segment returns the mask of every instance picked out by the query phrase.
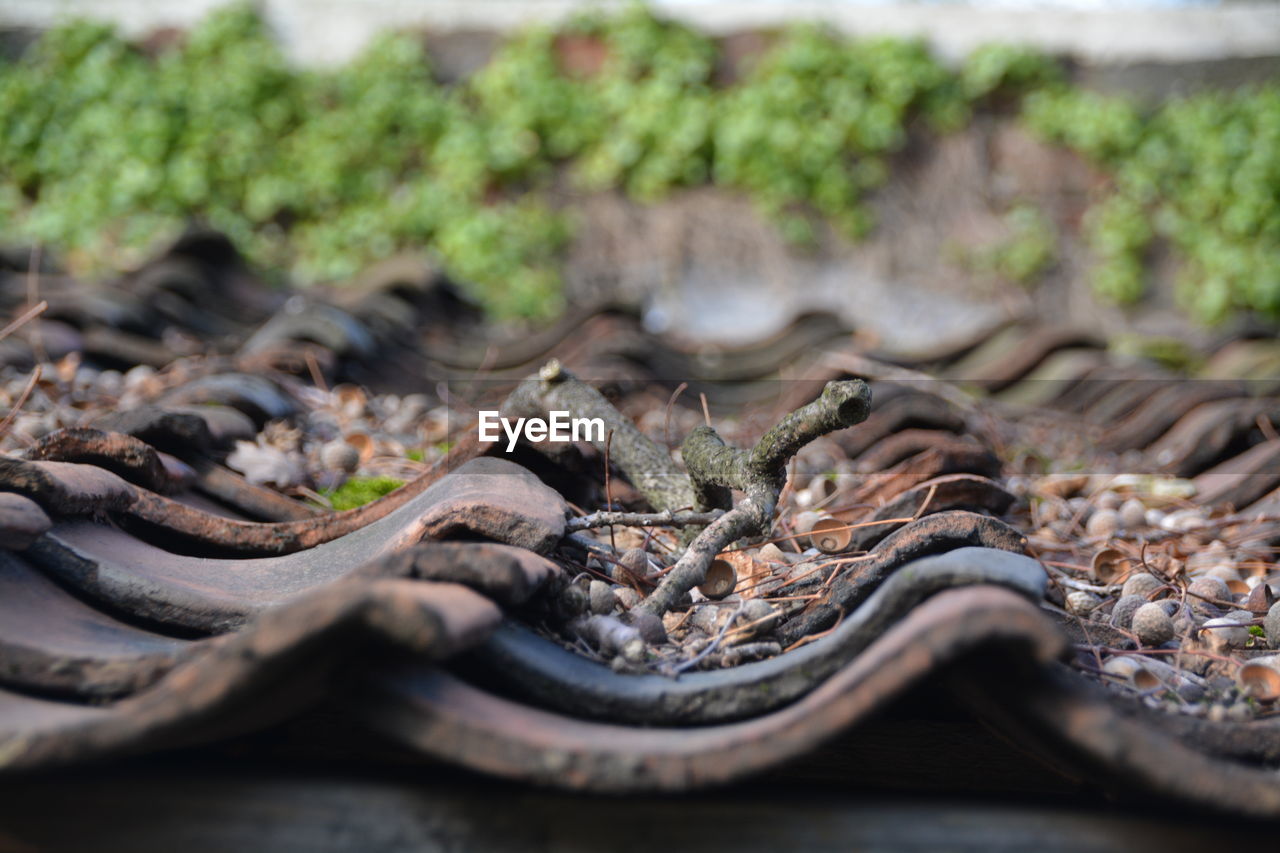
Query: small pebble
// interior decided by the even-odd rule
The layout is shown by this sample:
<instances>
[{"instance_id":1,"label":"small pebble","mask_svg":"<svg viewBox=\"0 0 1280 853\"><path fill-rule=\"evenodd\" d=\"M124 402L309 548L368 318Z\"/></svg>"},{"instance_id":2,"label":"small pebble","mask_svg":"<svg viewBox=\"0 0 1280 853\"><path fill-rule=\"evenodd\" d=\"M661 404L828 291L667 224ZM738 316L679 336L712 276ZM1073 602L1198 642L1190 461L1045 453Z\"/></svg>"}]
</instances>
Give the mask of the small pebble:
<instances>
[{"instance_id":1,"label":"small pebble","mask_svg":"<svg viewBox=\"0 0 1280 853\"><path fill-rule=\"evenodd\" d=\"M793 526L796 533L807 534L812 528L815 523L823 517L821 513L810 511L804 511L795 515L793 519Z\"/></svg>"},{"instance_id":2,"label":"small pebble","mask_svg":"<svg viewBox=\"0 0 1280 853\"><path fill-rule=\"evenodd\" d=\"M1062 519L1064 506L1061 502L1051 499L1047 499L1036 503L1035 514L1037 521L1040 525L1046 525L1058 520Z\"/></svg>"},{"instance_id":3,"label":"small pebble","mask_svg":"<svg viewBox=\"0 0 1280 853\"><path fill-rule=\"evenodd\" d=\"M1098 494L1094 501L1094 506L1099 509L1108 510L1118 510L1122 503L1122 499L1119 494L1113 491L1108 490Z\"/></svg>"},{"instance_id":4,"label":"small pebble","mask_svg":"<svg viewBox=\"0 0 1280 853\"><path fill-rule=\"evenodd\" d=\"M651 646L661 645L667 642L667 634L662 621L659 617L644 611L634 610L624 616L628 623L637 630L645 643Z\"/></svg>"},{"instance_id":5,"label":"small pebble","mask_svg":"<svg viewBox=\"0 0 1280 853\"><path fill-rule=\"evenodd\" d=\"M719 608L715 606L699 606L694 608L694 611L689 620L689 624L709 635L714 635L719 629Z\"/></svg>"},{"instance_id":6,"label":"small pebble","mask_svg":"<svg viewBox=\"0 0 1280 853\"><path fill-rule=\"evenodd\" d=\"M760 559L770 563L776 563L789 564L790 562L786 553L781 550L775 543L768 543L760 548L758 554Z\"/></svg>"},{"instance_id":7,"label":"small pebble","mask_svg":"<svg viewBox=\"0 0 1280 853\"><path fill-rule=\"evenodd\" d=\"M756 623L746 632L754 636L768 633L777 625L780 615L777 608L764 599L749 599L743 606L743 610L739 617L739 623L745 625Z\"/></svg>"},{"instance_id":8,"label":"small pebble","mask_svg":"<svg viewBox=\"0 0 1280 853\"><path fill-rule=\"evenodd\" d=\"M1143 595L1127 595L1120 598L1113 607L1111 615L1111 624L1118 628L1127 629L1131 628L1132 617L1136 610L1148 603Z\"/></svg>"},{"instance_id":9,"label":"small pebble","mask_svg":"<svg viewBox=\"0 0 1280 853\"><path fill-rule=\"evenodd\" d=\"M1090 538L1111 537L1120 529L1120 515L1115 509L1099 509L1090 516L1086 525L1086 533Z\"/></svg>"},{"instance_id":10,"label":"small pebble","mask_svg":"<svg viewBox=\"0 0 1280 853\"><path fill-rule=\"evenodd\" d=\"M587 595L581 587L576 585L570 585L561 592L558 600L561 611L571 617L579 615L586 611L588 606L588 600Z\"/></svg>"},{"instance_id":11,"label":"small pebble","mask_svg":"<svg viewBox=\"0 0 1280 853\"><path fill-rule=\"evenodd\" d=\"M1175 532L1184 532L1204 526L1205 520L1202 511L1195 509L1187 509L1173 512L1164 517L1159 526L1163 529Z\"/></svg>"},{"instance_id":12,"label":"small pebble","mask_svg":"<svg viewBox=\"0 0 1280 853\"><path fill-rule=\"evenodd\" d=\"M1241 702L1237 702L1228 707L1225 715L1228 720L1236 722L1245 722L1251 719L1253 715L1252 711L1246 703Z\"/></svg>"},{"instance_id":13,"label":"small pebble","mask_svg":"<svg viewBox=\"0 0 1280 853\"><path fill-rule=\"evenodd\" d=\"M642 548L632 548L623 553L617 563L611 565L610 575L616 582L626 585L636 583L647 577L650 569L649 555Z\"/></svg>"},{"instance_id":14,"label":"small pebble","mask_svg":"<svg viewBox=\"0 0 1280 853\"><path fill-rule=\"evenodd\" d=\"M13 433L23 436L33 440L38 440L57 428L57 421L51 416L32 414L25 414L18 417L13 424Z\"/></svg>"},{"instance_id":15,"label":"small pebble","mask_svg":"<svg viewBox=\"0 0 1280 853\"><path fill-rule=\"evenodd\" d=\"M588 592L589 606L592 613L599 615L607 615L612 613L617 604L617 599L610 585L600 580L593 579L590 583Z\"/></svg>"},{"instance_id":16,"label":"small pebble","mask_svg":"<svg viewBox=\"0 0 1280 853\"><path fill-rule=\"evenodd\" d=\"M1090 592L1077 590L1067 594L1066 599L1067 610L1078 615L1087 615L1097 608L1101 601L1098 596Z\"/></svg>"},{"instance_id":17,"label":"small pebble","mask_svg":"<svg viewBox=\"0 0 1280 853\"><path fill-rule=\"evenodd\" d=\"M1230 550L1220 539L1214 541L1198 549L1188 557L1186 563L1188 571L1193 574L1197 574L1219 564L1230 564Z\"/></svg>"},{"instance_id":18,"label":"small pebble","mask_svg":"<svg viewBox=\"0 0 1280 853\"><path fill-rule=\"evenodd\" d=\"M1150 573L1139 572L1131 575L1127 578L1122 588L1122 596L1139 595L1145 598L1165 584Z\"/></svg>"},{"instance_id":19,"label":"small pebble","mask_svg":"<svg viewBox=\"0 0 1280 853\"><path fill-rule=\"evenodd\" d=\"M322 446L319 459L326 470L353 473L360 465L360 453L355 447L343 440L335 440L326 443Z\"/></svg>"},{"instance_id":20,"label":"small pebble","mask_svg":"<svg viewBox=\"0 0 1280 853\"><path fill-rule=\"evenodd\" d=\"M1193 597L1190 603L1193 608L1206 603L1204 599L1221 602L1231 602L1231 592L1226 582L1218 578L1206 576L1197 579L1190 584L1187 589L1189 595Z\"/></svg>"},{"instance_id":21,"label":"small pebble","mask_svg":"<svg viewBox=\"0 0 1280 853\"><path fill-rule=\"evenodd\" d=\"M1265 634L1269 644L1274 649L1280 649L1280 602L1278 602L1271 607L1266 615L1264 625Z\"/></svg>"},{"instance_id":22,"label":"small pebble","mask_svg":"<svg viewBox=\"0 0 1280 853\"><path fill-rule=\"evenodd\" d=\"M1133 613L1131 625L1133 631L1144 645L1153 647L1162 645L1174 637L1174 629L1173 622L1169 615L1161 605L1155 602L1142 605Z\"/></svg>"},{"instance_id":23,"label":"small pebble","mask_svg":"<svg viewBox=\"0 0 1280 853\"><path fill-rule=\"evenodd\" d=\"M1241 580L1241 577L1237 569L1232 565L1228 563L1222 563L1210 567L1205 573L1205 577L1215 578L1224 582Z\"/></svg>"},{"instance_id":24,"label":"small pebble","mask_svg":"<svg viewBox=\"0 0 1280 853\"><path fill-rule=\"evenodd\" d=\"M1208 615L1201 612L1194 611L1189 608L1183 608L1172 616L1175 632L1178 636L1189 635L1195 632L1207 621Z\"/></svg>"},{"instance_id":25,"label":"small pebble","mask_svg":"<svg viewBox=\"0 0 1280 853\"><path fill-rule=\"evenodd\" d=\"M1201 627L1201 635L1212 648L1218 649L1243 647L1247 644L1251 636L1245 624L1254 617L1250 612L1241 610L1231 610L1221 617L1207 620Z\"/></svg>"},{"instance_id":26,"label":"small pebble","mask_svg":"<svg viewBox=\"0 0 1280 853\"><path fill-rule=\"evenodd\" d=\"M1130 498L1123 503L1119 509L1120 520L1123 527L1127 529L1134 529L1143 526L1146 522L1146 507L1137 498Z\"/></svg>"}]
</instances>

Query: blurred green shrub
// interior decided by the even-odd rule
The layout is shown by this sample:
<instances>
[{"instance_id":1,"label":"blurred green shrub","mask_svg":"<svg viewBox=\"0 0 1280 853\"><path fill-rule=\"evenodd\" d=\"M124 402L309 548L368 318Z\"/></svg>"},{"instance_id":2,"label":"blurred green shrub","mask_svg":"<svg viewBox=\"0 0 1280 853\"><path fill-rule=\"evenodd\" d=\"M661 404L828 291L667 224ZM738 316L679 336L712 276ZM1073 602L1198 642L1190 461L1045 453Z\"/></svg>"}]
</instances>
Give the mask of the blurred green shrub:
<instances>
[{"instance_id":1,"label":"blurred green shrub","mask_svg":"<svg viewBox=\"0 0 1280 853\"><path fill-rule=\"evenodd\" d=\"M1121 303L1138 300L1146 288L1146 254L1157 237L1173 249L1182 261L1177 294L1187 309L1204 322L1217 322L1236 309L1252 310L1271 317L1280 317L1280 86L1272 86L1173 98L1145 117L1122 99L1062 88L1033 93L1025 103L1025 121L1042 135L1076 149L1112 175L1111 193L1087 213L1086 231L1099 261L1094 284L1099 292Z\"/></svg>"},{"instance_id":2,"label":"blurred green shrub","mask_svg":"<svg viewBox=\"0 0 1280 853\"><path fill-rule=\"evenodd\" d=\"M1008 237L993 245L981 247L962 256L969 266L975 270L1023 285L1032 285L1057 259L1057 234L1052 222L1040 209L1022 202L1012 207L1004 216Z\"/></svg>"},{"instance_id":3,"label":"blurred green shrub","mask_svg":"<svg viewBox=\"0 0 1280 853\"><path fill-rule=\"evenodd\" d=\"M919 43L890 40L851 42L807 25L787 31L733 85L719 85L723 61L713 40L637 8L614 17L585 16L558 29L534 28L507 41L485 67L457 87L438 85L419 39L405 35L384 37L348 66L327 72L291 70L247 5L216 11L181 43L149 56L98 24L76 23L49 32L18 62L0 66L0 222L8 233L61 248L75 267L129 265L196 216L228 232L255 262L310 280L342 278L404 246L427 246L489 309L502 316L541 316L560 309L559 269L572 224L555 199L568 190L620 189L641 202L710 182L743 192L797 244L811 240L819 216L853 239L874 226L864 196L888 178L893 158L917 127L937 134L963 126L974 109L1013 109L1025 95L1025 120L1043 135L1078 150L1115 175L1115 191L1090 213L1086 226L1099 260L1097 289L1121 302L1142 294L1145 253L1155 236L1168 240L1189 262L1182 291L1191 310L1211 320L1238 306L1280 315L1278 89L1178 100L1147 117L1118 100L1069 89L1057 64L1032 51L1001 46L978 50L955 72L942 67ZM1030 282L1052 263L1055 237L1042 213L1022 206L1009 213L1013 240L990 258L997 273Z\"/></svg>"}]
</instances>

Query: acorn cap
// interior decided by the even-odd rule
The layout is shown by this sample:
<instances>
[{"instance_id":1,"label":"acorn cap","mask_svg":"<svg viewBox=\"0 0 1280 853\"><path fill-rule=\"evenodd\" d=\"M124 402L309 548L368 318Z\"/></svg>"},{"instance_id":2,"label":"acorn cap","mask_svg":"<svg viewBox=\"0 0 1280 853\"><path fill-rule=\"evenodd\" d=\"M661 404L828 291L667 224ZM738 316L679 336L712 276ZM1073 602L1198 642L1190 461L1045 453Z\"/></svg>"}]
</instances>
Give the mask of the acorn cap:
<instances>
[{"instance_id":1,"label":"acorn cap","mask_svg":"<svg viewBox=\"0 0 1280 853\"><path fill-rule=\"evenodd\" d=\"M822 518L814 523L809 532L809 540L812 546L828 554L840 552L847 548L852 539L852 531L849 523L833 518Z\"/></svg>"},{"instance_id":2,"label":"acorn cap","mask_svg":"<svg viewBox=\"0 0 1280 853\"><path fill-rule=\"evenodd\" d=\"M1244 692L1261 702L1272 702L1280 697L1280 672L1274 665L1274 658L1259 658L1242 665L1237 673L1237 683Z\"/></svg>"},{"instance_id":3,"label":"acorn cap","mask_svg":"<svg viewBox=\"0 0 1280 853\"><path fill-rule=\"evenodd\" d=\"M355 431L345 435L344 440L357 451L361 462L366 462L374 455L375 449L375 440L370 434L362 431Z\"/></svg>"},{"instance_id":4,"label":"acorn cap","mask_svg":"<svg viewBox=\"0 0 1280 853\"><path fill-rule=\"evenodd\" d=\"M1155 670L1159 663L1142 661L1130 656L1117 655L1110 658L1104 663L1103 670L1108 673L1125 679L1141 690L1149 690L1163 685L1168 686ZM1155 666L1147 666L1148 662Z\"/></svg>"},{"instance_id":5,"label":"acorn cap","mask_svg":"<svg viewBox=\"0 0 1280 853\"><path fill-rule=\"evenodd\" d=\"M704 582L698 586L698 590L709 599L716 600L722 599L734 592L737 582L737 573L732 564L725 560L718 559L713 561L707 570Z\"/></svg>"},{"instance_id":6,"label":"acorn cap","mask_svg":"<svg viewBox=\"0 0 1280 853\"><path fill-rule=\"evenodd\" d=\"M1098 551L1092 560L1091 569L1092 576L1101 583L1110 584L1123 582L1131 573L1132 561L1122 552L1117 549L1108 547Z\"/></svg>"},{"instance_id":7,"label":"acorn cap","mask_svg":"<svg viewBox=\"0 0 1280 853\"><path fill-rule=\"evenodd\" d=\"M1276 600L1269 585L1265 583L1260 583L1251 590L1243 606L1244 609L1254 614L1260 614L1267 613Z\"/></svg>"},{"instance_id":8,"label":"acorn cap","mask_svg":"<svg viewBox=\"0 0 1280 853\"><path fill-rule=\"evenodd\" d=\"M1250 591L1248 584L1242 580L1238 579L1228 579L1224 581L1232 595L1248 595Z\"/></svg>"},{"instance_id":9,"label":"acorn cap","mask_svg":"<svg viewBox=\"0 0 1280 853\"><path fill-rule=\"evenodd\" d=\"M837 489L837 484L834 479L824 476L818 476L813 479L808 486L808 490L816 501L821 501L830 497L836 493Z\"/></svg>"}]
</instances>

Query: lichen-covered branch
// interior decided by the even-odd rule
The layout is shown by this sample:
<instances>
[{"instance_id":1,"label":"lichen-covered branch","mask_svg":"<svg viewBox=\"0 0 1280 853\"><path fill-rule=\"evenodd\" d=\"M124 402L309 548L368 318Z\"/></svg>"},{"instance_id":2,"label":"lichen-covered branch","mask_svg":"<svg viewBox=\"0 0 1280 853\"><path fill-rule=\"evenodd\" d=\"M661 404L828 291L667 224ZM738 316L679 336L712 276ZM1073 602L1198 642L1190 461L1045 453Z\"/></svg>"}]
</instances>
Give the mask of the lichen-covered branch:
<instances>
[{"instance_id":1,"label":"lichen-covered branch","mask_svg":"<svg viewBox=\"0 0 1280 853\"><path fill-rule=\"evenodd\" d=\"M601 511L580 517L568 519L565 530L572 532L608 526L658 527L665 526L679 527L690 526L704 526L717 520L723 513L719 510L708 512L697 512L689 511L673 512L669 510L663 512L653 513L615 512Z\"/></svg>"},{"instance_id":2,"label":"lichen-covered branch","mask_svg":"<svg viewBox=\"0 0 1280 853\"><path fill-rule=\"evenodd\" d=\"M860 380L829 382L818 399L788 415L747 451L729 447L713 429L703 426L696 428L683 443L682 454L695 492L701 499L714 498L732 488L746 493L743 500L706 528L692 542L655 591L638 608L660 618L691 589L704 581L707 568L719 552L742 536L766 533L785 479L786 464L802 446L821 436L863 421L869 413L871 398L870 388Z\"/></svg>"},{"instance_id":3,"label":"lichen-covered branch","mask_svg":"<svg viewBox=\"0 0 1280 853\"><path fill-rule=\"evenodd\" d=\"M638 605L636 609L660 617L677 604L688 591L705 580L707 567L724 548L742 537L757 533L768 526L777 499L762 495L748 495L744 500L701 531L656 589Z\"/></svg>"},{"instance_id":4,"label":"lichen-covered branch","mask_svg":"<svg viewBox=\"0 0 1280 853\"><path fill-rule=\"evenodd\" d=\"M791 413L762 437L751 450L746 463L748 482L770 478L783 479L786 464L804 446L825 434L863 422L870 413L871 395L869 386L861 380L829 381L818 399Z\"/></svg>"},{"instance_id":5,"label":"lichen-covered branch","mask_svg":"<svg viewBox=\"0 0 1280 853\"><path fill-rule=\"evenodd\" d=\"M611 459L657 511L676 511L696 506L695 494L689 479L678 467L667 450L649 439L593 387L577 379L561 367L556 359L541 367L537 377L526 379L509 396L501 408L506 417L548 417L551 411L570 411L574 417L599 418L604 421ZM591 442L599 451L604 452L606 440Z\"/></svg>"}]
</instances>

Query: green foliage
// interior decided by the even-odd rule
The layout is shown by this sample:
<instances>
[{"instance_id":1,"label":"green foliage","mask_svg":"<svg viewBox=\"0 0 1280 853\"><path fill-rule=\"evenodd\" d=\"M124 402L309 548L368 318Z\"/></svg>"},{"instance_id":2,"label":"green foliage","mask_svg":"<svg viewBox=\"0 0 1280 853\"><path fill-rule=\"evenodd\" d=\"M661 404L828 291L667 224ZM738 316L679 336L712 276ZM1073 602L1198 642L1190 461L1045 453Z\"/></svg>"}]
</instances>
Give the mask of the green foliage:
<instances>
[{"instance_id":1,"label":"green foliage","mask_svg":"<svg viewBox=\"0 0 1280 853\"><path fill-rule=\"evenodd\" d=\"M484 68L456 87L437 84L421 42L406 35L383 37L360 58L337 71L301 72L288 67L254 11L243 4L214 12L181 43L149 57L97 24L75 23L50 31L18 62L0 66L0 223L8 234L63 249L76 270L132 264L195 218L225 230L256 262L309 280L341 279L403 247L427 247L489 309L502 316L544 316L560 308L560 268L573 223L555 202L567 189L619 189L642 202L710 182L745 193L795 243L813 241L820 218L854 239L872 228L866 194L886 181L895 155L917 128L941 133L962 126L973 109L1006 109L1022 98L1024 119L1041 134L1076 149L1114 175L1114 191L1089 213L1085 226L1098 260L1096 289L1121 303L1141 297L1149 247L1159 238L1188 260L1181 298L1200 316L1211 320L1241 306L1280 316L1280 88L1174 100L1150 116L1115 98L1069 89L1057 64L1032 51L1002 45L979 49L954 73L939 64L917 43L894 40L850 41L809 26L786 31L733 86L717 84L721 57L713 40L638 7L614 17L585 16L559 29L534 28L507 41ZM1022 206L1010 211L1011 238L982 261L1002 277L1030 282L1052 262L1056 235L1042 214Z\"/></svg>"},{"instance_id":2,"label":"green foliage","mask_svg":"<svg viewBox=\"0 0 1280 853\"><path fill-rule=\"evenodd\" d=\"M716 183L745 190L766 214L780 218L793 217L789 227L803 235L804 225L793 220L797 212L812 209L822 213L849 237L861 237L871 226L870 215L860 200L867 191L882 184L888 176L888 156L906 144L909 122L923 111L943 116L960 101L954 77L937 64L919 43L881 40L852 44L808 25L792 31L752 69L743 82L722 95L715 128L713 173Z\"/></svg>"},{"instance_id":3,"label":"green foliage","mask_svg":"<svg viewBox=\"0 0 1280 853\"><path fill-rule=\"evenodd\" d=\"M1146 252L1157 237L1174 248L1183 261L1178 296L1193 314L1205 322L1219 321L1237 308L1280 318L1280 86L1273 84L1260 88L1173 98L1145 117L1122 99L1066 90L1036 93L1027 99L1025 118L1042 135L1077 149L1114 174L1114 192L1090 211L1085 226L1099 263L1095 280L1097 291L1119 302L1131 302L1143 295Z\"/></svg>"},{"instance_id":4,"label":"green foliage","mask_svg":"<svg viewBox=\"0 0 1280 853\"><path fill-rule=\"evenodd\" d=\"M386 495L403 485L403 480L387 477L354 477L347 480L336 489L327 490L322 493L329 501L334 511L342 511L365 505Z\"/></svg>"},{"instance_id":5,"label":"green foliage","mask_svg":"<svg viewBox=\"0 0 1280 853\"><path fill-rule=\"evenodd\" d=\"M1063 70L1059 64L1038 51L1021 46L994 44L978 48L966 60L960 72L960 87L965 97L971 100L1001 95L1017 95L1026 92L1053 87L1063 82Z\"/></svg>"},{"instance_id":6,"label":"green foliage","mask_svg":"<svg viewBox=\"0 0 1280 853\"><path fill-rule=\"evenodd\" d=\"M1187 342L1178 338L1163 336L1148 336L1133 334L1121 334L1110 339L1109 348L1117 354L1140 357L1155 361L1173 370L1185 373L1193 373L1203 365L1203 357Z\"/></svg>"},{"instance_id":7,"label":"green foliage","mask_svg":"<svg viewBox=\"0 0 1280 853\"><path fill-rule=\"evenodd\" d=\"M487 122L434 82L425 52L415 39L401 35L379 39L361 58L335 73L291 71L249 7L232 6L212 14L182 45L153 59L142 55L102 26L79 23L49 32L21 62L0 70L0 215L18 234L112 264L127 264L174 235L193 216L223 229L261 265L291 267L303 280L342 278L406 245L433 245L450 269L496 312L507 316L549 313L559 307L556 254L568 235L563 219L537 198L490 194L492 144ZM469 174L441 143L447 134L474 147L485 164Z\"/></svg>"},{"instance_id":8,"label":"green foliage","mask_svg":"<svg viewBox=\"0 0 1280 853\"><path fill-rule=\"evenodd\" d=\"M995 245L976 252L972 259L973 266L979 270L1024 285L1030 285L1053 264L1057 255L1057 236L1053 224L1043 212L1029 204L1018 204L1005 214L1005 222L1009 230L1009 237Z\"/></svg>"}]
</instances>

